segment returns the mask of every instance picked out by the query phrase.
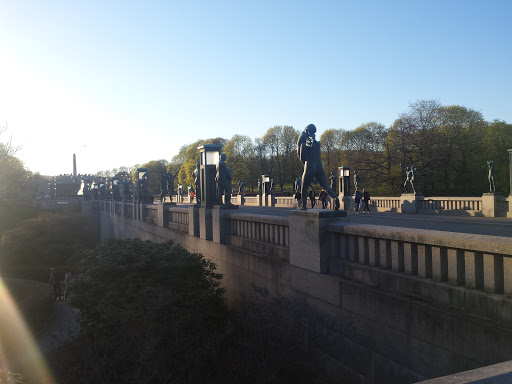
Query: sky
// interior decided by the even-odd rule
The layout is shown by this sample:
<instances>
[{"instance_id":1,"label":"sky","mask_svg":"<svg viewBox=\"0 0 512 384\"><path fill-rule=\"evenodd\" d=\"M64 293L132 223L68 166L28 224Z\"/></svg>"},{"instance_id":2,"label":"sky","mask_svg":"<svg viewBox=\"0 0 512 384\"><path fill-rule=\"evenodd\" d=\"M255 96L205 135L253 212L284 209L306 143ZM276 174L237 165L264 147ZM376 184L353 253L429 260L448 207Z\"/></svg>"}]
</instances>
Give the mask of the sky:
<instances>
[{"instance_id":1,"label":"sky","mask_svg":"<svg viewBox=\"0 0 512 384\"><path fill-rule=\"evenodd\" d=\"M367 122L374 121L389 126L417 100L434 99L445 105L459 105L481 112L486 121L501 120L512 123L511 93L512 89L512 0L429 0L303 1L299 0L217 1L113 1L0 0L0 125L9 127L0 138L4 143L11 135L13 143L22 147L16 154L30 171L48 175L71 174L73 153L77 155L77 172L85 174L162 159L169 161L177 154L181 146L212 137L230 138L236 134L262 138L268 128L277 125L290 125L300 130L312 122L317 126L317 135L330 128L352 130Z\"/></svg>"}]
</instances>

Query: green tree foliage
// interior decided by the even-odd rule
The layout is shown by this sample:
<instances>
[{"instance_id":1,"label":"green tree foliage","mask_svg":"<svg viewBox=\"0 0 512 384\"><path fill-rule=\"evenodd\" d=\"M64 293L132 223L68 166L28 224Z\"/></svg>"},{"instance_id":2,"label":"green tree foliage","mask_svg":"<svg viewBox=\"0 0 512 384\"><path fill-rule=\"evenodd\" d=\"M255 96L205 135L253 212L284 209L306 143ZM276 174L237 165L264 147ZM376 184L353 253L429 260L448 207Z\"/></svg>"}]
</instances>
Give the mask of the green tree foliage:
<instances>
[{"instance_id":1,"label":"green tree foliage","mask_svg":"<svg viewBox=\"0 0 512 384\"><path fill-rule=\"evenodd\" d=\"M342 160L342 143L343 139L344 131L340 129L328 129L322 133L320 138L321 150L321 156L327 178L333 170L336 175L341 164Z\"/></svg>"},{"instance_id":2,"label":"green tree foliage","mask_svg":"<svg viewBox=\"0 0 512 384\"><path fill-rule=\"evenodd\" d=\"M166 170L168 164L166 160L159 160L155 161L151 161L142 165L142 168L146 168L148 172L148 189L150 193L154 196L159 196L161 192L161 178L162 172Z\"/></svg>"},{"instance_id":3,"label":"green tree foliage","mask_svg":"<svg viewBox=\"0 0 512 384\"><path fill-rule=\"evenodd\" d=\"M257 185L256 181L261 175L258 171L257 159L255 155L253 140L250 137L242 135L234 135L227 143L223 150L223 151L227 156L227 163L230 168L234 170L233 188L237 191L238 180L243 181L246 189L250 186L256 187Z\"/></svg>"},{"instance_id":4,"label":"green tree foliage","mask_svg":"<svg viewBox=\"0 0 512 384\"><path fill-rule=\"evenodd\" d=\"M291 126L275 126L268 129L264 136L262 142L267 148L267 152L269 156L269 161L271 168L270 176L276 180L276 184L283 190L285 184L293 184L297 173L302 173L300 170L300 163L297 158L296 153L296 147L297 139L300 133Z\"/></svg>"},{"instance_id":5,"label":"green tree foliage","mask_svg":"<svg viewBox=\"0 0 512 384\"><path fill-rule=\"evenodd\" d=\"M92 376L83 382L188 382L190 378L200 374L198 370L209 364L211 354L219 353L210 347L213 331L223 324L227 313L223 303L223 290L219 287L221 275L215 272L215 265L198 254L192 254L170 242L158 244L134 239L122 240L112 240L101 246L87 252L82 261L82 272L75 277L70 292L70 304L78 309L81 333L90 340L103 340L99 353L94 353L86 363L96 369L83 373ZM207 375L207 368L201 374Z\"/></svg>"},{"instance_id":6,"label":"green tree foliage","mask_svg":"<svg viewBox=\"0 0 512 384\"><path fill-rule=\"evenodd\" d=\"M70 213L66 214L46 214L24 221L14 228L0 235L0 269L4 276L27 278L42 281L47 281L50 267L62 266L67 265L71 268L83 250L91 248L97 245L99 241L98 223L94 218L77 213Z\"/></svg>"}]
</instances>

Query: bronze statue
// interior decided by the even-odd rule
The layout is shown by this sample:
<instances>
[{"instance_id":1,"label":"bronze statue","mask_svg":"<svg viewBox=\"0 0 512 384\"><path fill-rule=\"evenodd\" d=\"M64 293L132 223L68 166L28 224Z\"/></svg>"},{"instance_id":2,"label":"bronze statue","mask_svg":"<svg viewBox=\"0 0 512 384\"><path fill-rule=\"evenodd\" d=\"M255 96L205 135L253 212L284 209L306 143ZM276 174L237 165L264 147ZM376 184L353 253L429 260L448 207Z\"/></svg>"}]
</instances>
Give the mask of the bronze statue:
<instances>
[{"instance_id":1,"label":"bronze statue","mask_svg":"<svg viewBox=\"0 0 512 384\"><path fill-rule=\"evenodd\" d=\"M164 169L161 174L161 191L160 200L162 203L165 199L165 196L168 192L168 188L167 181L168 177L166 172Z\"/></svg>"},{"instance_id":2,"label":"bronze statue","mask_svg":"<svg viewBox=\"0 0 512 384\"><path fill-rule=\"evenodd\" d=\"M336 192L336 176L334 172L335 171L331 171L331 173L329 177L330 186L333 191Z\"/></svg>"},{"instance_id":3,"label":"bronze statue","mask_svg":"<svg viewBox=\"0 0 512 384\"><path fill-rule=\"evenodd\" d=\"M490 190L490 193L494 193L495 191L494 172L494 164L493 160L489 160L488 162L487 160L488 172L488 178Z\"/></svg>"},{"instance_id":4,"label":"bronze statue","mask_svg":"<svg viewBox=\"0 0 512 384\"><path fill-rule=\"evenodd\" d=\"M224 195L225 205L232 205L231 201L232 185L232 177L233 171L229 168L227 166L225 162L227 155L224 153L222 153L216 167L216 177L218 196L220 204L222 204L222 197Z\"/></svg>"},{"instance_id":5,"label":"bronze statue","mask_svg":"<svg viewBox=\"0 0 512 384\"><path fill-rule=\"evenodd\" d=\"M197 162L196 167L192 174L193 179L194 177L195 185L195 193L196 203L200 205L201 199L200 179L200 164L201 163Z\"/></svg>"},{"instance_id":6,"label":"bronze statue","mask_svg":"<svg viewBox=\"0 0 512 384\"><path fill-rule=\"evenodd\" d=\"M244 182L239 180L238 183L238 194L243 194L244 190Z\"/></svg>"},{"instance_id":7,"label":"bronze statue","mask_svg":"<svg viewBox=\"0 0 512 384\"><path fill-rule=\"evenodd\" d=\"M404 187L405 193L408 193L408 190L407 185L409 184L411 187L413 193L416 194L415 185L415 183L417 179L417 171L416 166L407 167L404 171L402 164L400 164L400 169L401 167L402 172L405 172L405 176L406 178L403 185Z\"/></svg>"},{"instance_id":8,"label":"bronze statue","mask_svg":"<svg viewBox=\"0 0 512 384\"><path fill-rule=\"evenodd\" d=\"M316 128L314 124L309 124L298 138L297 145L297 154L299 159L304 165L304 170L302 178L301 192L302 198L302 209L305 210L307 204L308 188L314 177L319 182L321 186L335 201L335 209L338 210L340 206L339 200L332 188L328 184L324 169L321 162L320 143L315 138Z\"/></svg>"},{"instance_id":9,"label":"bronze statue","mask_svg":"<svg viewBox=\"0 0 512 384\"><path fill-rule=\"evenodd\" d=\"M359 175L357 170L354 170L354 187L357 189L359 187L360 179L360 175Z\"/></svg>"},{"instance_id":10,"label":"bronze statue","mask_svg":"<svg viewBox=\"0 0 512 384\"><path fill-rule=\"evenodd\" d=\"M174 180L179 172L181 168L178 168L178 169L173 175L172 171L169 170L168 174L167 172L167 186L168 192L171 197L171 201L172 200L172 196L174 193Z\"/></svg>"}]
</instances>

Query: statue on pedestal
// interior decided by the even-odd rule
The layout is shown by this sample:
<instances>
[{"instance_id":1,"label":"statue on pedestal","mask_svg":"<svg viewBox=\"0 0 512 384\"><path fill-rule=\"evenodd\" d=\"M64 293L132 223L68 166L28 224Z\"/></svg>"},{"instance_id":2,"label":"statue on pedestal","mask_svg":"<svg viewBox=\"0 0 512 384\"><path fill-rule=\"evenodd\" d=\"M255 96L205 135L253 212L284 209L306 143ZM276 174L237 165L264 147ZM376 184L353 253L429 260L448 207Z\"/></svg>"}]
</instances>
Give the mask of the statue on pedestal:
<instances>
[{"instance_id":1,"label":"statue on pedestal","mask_svg":"<svg viewBox=\"0 0 512 384\"><path fill-rule=\"evenodd\" d=\"M495 191L494 172L494 164L493 160L489 160L488 162L487 160L488 172L488 178L490 190L490 193L494 193Z\"/></svg>"},{"instance_id":2,"label":"statue on pedestal","mask_svg":"<svg viewBox=\"0 0 512 384\"><path fill-rule=\"evenodd\" d=\"M222 205L222 197L224 195L225 205L232 205L231 201L232 185L231 187L233 170L227 167L225 161L227 157L226 153L222 153L216 167L216 177L218 196L220 204Z\"/></svg>"},{"instance_id":3,"label":"statue on pedestal","mask_svg":"<svg viewBox=\"0 0 512 384\"><path fill-rule=\"evenodd\" d=\"M336 192L336 176L334 172L335 171L331 171L331 173L329 177L330 186L333 191Z\"/></svg>"},{"instance_id":4,"label":"statue on pedestal","mask_svg":"<svg viewBox=\"0 0 512 384\"><path fill-rule=\"evenodd\" d=\"M417 182L417 171L416 166L407 167L406 169L403 169L402 164L400 164L400 169L401 167L402 172L405 172L405 177L406 177L403 185L404 187L405 193L408 193L408 189L407 187L408 183L411 187L412 191L412 193L416 194L415 185L416 180Z\"/></svg>"},{"instance_id":5,"label":"statue on pedestal","mask_svg":"<svg viewBox=\"0 0 512 384\"><path fill-rule=\"evenodd\" d=\"M196 203L200 205L201 199L200 179L200 164L201 163L197 162L196 167L192 173L192 177L194 178L195 186L195 193Z\"/></svg>"},{"instance_id":6,"label":"statue on pedestal","mask_svg":"<svg viewBox=\"0 0 512 384\"><path fill-rule=\"evenodd\" d=\"M340 206L339 200L332 188L328 184L324 169L322 165L320 149L320 142L316 141L315 137L316 129L315 125L309 124L298 138L297 145L297 154L299 159L304 165L304 170L302 178L301 192L302 198L302 210L306 210L308 191L311 182L315 177L321 186L335 201L335 209L338 210Z\"/></svg>"},{"instance_id":7,"label":"statue on pedestal","mask_svg":"<svg viewBox=\"0 0 512 384\"><path fill-rule=\"evenodd\" d=\"M356 190L359 186L360 180L360 175L359 175L357 170L354 170L354 186Z\"/></svg>"}]
</instances>

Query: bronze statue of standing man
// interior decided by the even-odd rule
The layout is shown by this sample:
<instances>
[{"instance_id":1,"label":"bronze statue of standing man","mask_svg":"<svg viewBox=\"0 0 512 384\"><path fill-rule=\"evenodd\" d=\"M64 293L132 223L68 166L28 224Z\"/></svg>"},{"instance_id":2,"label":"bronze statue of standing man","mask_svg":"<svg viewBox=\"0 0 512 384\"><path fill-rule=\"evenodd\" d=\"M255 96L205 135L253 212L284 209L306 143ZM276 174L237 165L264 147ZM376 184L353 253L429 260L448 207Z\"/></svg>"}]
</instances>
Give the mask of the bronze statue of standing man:
<instances>
[{"instance_id":1,"label":"bronze statue of standing man","mask_svg":"<svg viewBox=\"0 0 512 384\"><path fill-rule=\"evenodd\" d=\"M339 200L332 188L328 184L321 160L320 146L320 142L315 140L316 126L313 124L309 124L298 138L297 145L297 154L299 159L304 165L304 171L302 177L301 193L303 202L301 210L306 210L308 191L309 187L314 177L318 181L321 186L335 201L335 209L338 210L340 206Z\"/></svg>"}]
</instances>

